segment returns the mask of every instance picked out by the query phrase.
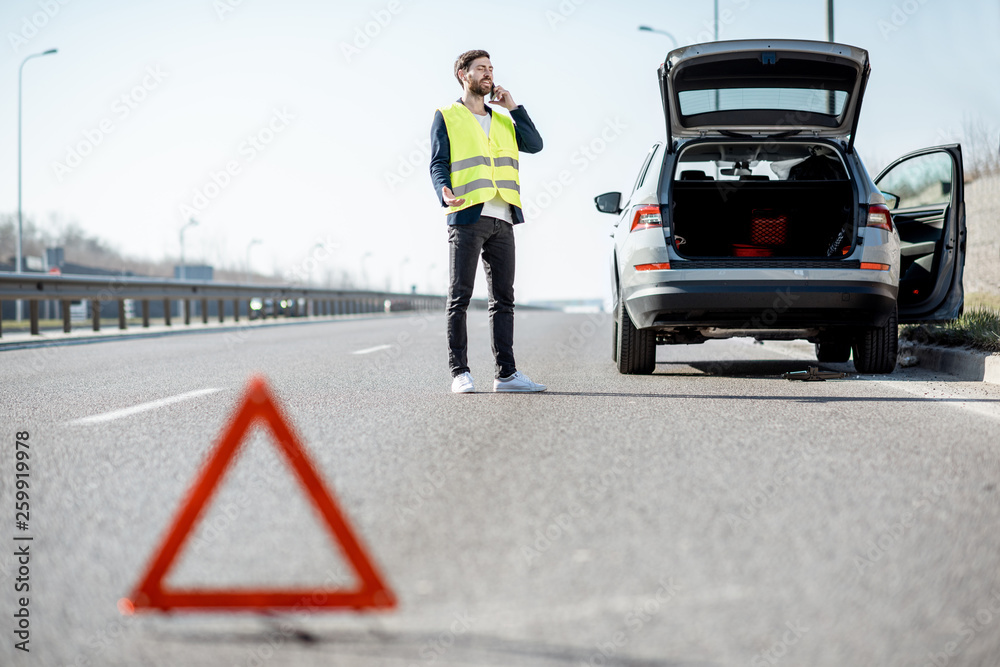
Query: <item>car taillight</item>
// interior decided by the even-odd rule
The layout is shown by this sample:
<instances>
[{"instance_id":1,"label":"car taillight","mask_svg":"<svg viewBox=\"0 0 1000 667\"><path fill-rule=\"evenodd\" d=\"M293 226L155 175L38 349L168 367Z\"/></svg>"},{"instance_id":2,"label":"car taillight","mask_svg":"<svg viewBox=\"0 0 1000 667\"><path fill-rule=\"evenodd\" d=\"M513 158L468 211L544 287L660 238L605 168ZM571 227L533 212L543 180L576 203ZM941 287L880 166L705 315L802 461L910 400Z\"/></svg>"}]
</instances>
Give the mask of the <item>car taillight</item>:
<instances>
[{"instance_id":1,"label":"car taillight","mask_svg":"<svg viewBox=\"0 0 1000 667\"><path fill-rule=\"evenodd\" d=\"M889 271L890 265L882 263L868 262L860 262L860 268L864 270Z\"/></svg>"},{"instance_id":2,"label":"car taillight","mask_svg":"<svg viewBox=\"0 0 1000 667\"><path fill-rule=\"evenodd\" d=\"M655 206L642 206L635 209L633 220L630 230L632 232L639 230L658 227L662 227L661 213L659 207Z\"/></svg>"},{"instance_id":3,"label":"car taillight","mask_svg":"<svg viewBox=\"0 0 1000 667\"><path fill-rule=\"evenodd\" d=\"M889 209L883 205L871 205L868 210L867 227L874 228L878 228L890 232L892 231L892 219Z\"/></svg>"}]
</instances>

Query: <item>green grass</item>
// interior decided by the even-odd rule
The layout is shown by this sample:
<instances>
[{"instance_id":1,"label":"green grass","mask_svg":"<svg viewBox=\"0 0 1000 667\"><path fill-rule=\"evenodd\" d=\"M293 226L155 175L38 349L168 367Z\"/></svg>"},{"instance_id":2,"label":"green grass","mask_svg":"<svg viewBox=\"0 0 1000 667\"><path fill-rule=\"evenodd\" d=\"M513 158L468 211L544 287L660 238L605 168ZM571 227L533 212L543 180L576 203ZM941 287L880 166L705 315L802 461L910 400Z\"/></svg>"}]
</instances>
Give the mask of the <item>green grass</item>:
<instances>
[{"instance_id":1,"label":"green grass","mask_svg":"<svg viewBox=\"0 0 1000 667\"><path fill-rule=\"evenodd\" d=\"M950 346L965 346L988 352L1000 352L1000 296L992 294L974 293L966 295L964 314L955 320L945 323L914 325L905 325L900 327L900 339L921 343L929 343Z\"/></svg>"},{"instance_id":2,"label":"green grass","mask_svg":"<svg viewBox=\"0 0 1000 667\"><path fill-rule=\"evenodd\" d=\"M996 311L1000 311L1000 295L996 294L979 292L965 294L965 311L970 311L979 308L990 309Z\"/></svg>"}]
</instances>

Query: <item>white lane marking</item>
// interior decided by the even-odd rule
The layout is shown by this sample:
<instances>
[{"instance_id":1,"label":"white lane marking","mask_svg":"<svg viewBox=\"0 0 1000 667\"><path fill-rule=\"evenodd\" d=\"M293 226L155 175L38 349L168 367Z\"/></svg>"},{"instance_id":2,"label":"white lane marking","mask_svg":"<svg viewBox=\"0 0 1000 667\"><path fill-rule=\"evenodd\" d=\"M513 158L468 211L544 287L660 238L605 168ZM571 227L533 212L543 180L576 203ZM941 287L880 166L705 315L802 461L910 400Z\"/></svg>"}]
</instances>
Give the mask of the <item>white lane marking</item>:
<instances>
[{"instance_id":1,"label":"white lane marking","mask_svg":"<svg viewBox=\"0 0 1000 667\"><path fill-rule=\"evenodd\" d=\"M382 350L389 349L393 346L386 344L385 345L381 345L354 351L352 354L359 355L367 354L375 352Z\"/></svg>"},{"instance_id":2,"label":"white lane marking","mask_svg":"<svg viewBox=\"0 0 1000 667\"><path fill-rule=\"evenodd\" d=\"M137 405L131 407L73 420L67 423L71 425L102 423L144 412L208 394L222 391L222 388L206 388L192 391L177 395Z\"/></svg>"}]
</instances>

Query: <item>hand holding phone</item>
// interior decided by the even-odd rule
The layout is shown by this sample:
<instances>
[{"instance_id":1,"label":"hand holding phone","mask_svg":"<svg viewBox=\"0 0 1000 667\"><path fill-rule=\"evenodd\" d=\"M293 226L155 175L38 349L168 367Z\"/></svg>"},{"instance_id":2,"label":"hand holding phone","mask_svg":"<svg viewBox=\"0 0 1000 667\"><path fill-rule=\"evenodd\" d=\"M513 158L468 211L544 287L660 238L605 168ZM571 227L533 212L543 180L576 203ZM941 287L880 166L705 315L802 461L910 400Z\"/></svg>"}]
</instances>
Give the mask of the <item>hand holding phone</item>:
<instances>
[{"instance_id":1,"label":"hand holding phone","mask_svg":"<svg viewBox=\"0 0 1000 667\"><path fill-rule=\"evenodd\" d=\"M491 90L490 99L490 103L499 105L509 110L516 109L517 105L513 100L509 92L501 86L494 85Z\"/></svg>"}]
</instances>

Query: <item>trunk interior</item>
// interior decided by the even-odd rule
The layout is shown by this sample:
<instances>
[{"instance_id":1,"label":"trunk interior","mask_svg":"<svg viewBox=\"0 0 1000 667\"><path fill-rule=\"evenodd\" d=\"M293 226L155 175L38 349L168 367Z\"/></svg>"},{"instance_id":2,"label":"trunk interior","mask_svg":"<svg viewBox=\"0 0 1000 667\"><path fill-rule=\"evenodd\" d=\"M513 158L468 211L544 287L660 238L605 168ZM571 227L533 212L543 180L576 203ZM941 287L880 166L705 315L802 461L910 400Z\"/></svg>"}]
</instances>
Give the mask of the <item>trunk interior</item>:
<instances>
[{"instance_id":1,"label":"trunk interior","mask_svg":"<svg viewBox=\"0 0 1000 667\"><path fill-rule=\"evenodd\" d=\"M853 188L848 180L786 181L769 181L766 176L757 176L735 181L715 181L699 172L683 172L680 180L673 182L670 200L674 248L682 256L692 258L790 258L837 259L848 253L853 241L855 214Z\"/></svg>"}]
</instances>

